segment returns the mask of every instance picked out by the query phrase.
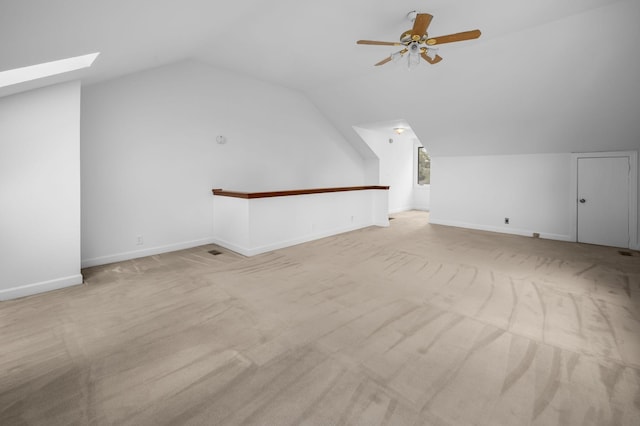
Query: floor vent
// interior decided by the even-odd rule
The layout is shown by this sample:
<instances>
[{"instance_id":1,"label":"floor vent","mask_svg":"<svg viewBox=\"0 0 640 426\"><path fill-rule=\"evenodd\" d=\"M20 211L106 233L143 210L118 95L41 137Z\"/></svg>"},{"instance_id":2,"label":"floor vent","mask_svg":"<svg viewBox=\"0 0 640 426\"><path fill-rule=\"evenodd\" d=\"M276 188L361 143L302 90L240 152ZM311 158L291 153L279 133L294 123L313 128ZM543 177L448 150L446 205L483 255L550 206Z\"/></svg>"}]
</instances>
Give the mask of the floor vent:
<instances>
[{"instance_id":1,"label":"floor vent","mask_svg":"<svg viewBox=\"0 0 640 426\"><path fill-rule=\"evenodd\" d=\"M632 256L634 255L630 252L628 251L624 251L620 250L622 251L618 251L619 254L623 256Z\"/></svg>"},{"instance_id":2,"label":"floor vent","mask_svg":"<svg viewBox=\"0 0 640 426\"><path fill-rule=\"evenodd\" d=\"M393 220L396 218L392 217L387 218L389 219L389 221Z\"/></svg>"},{"instance_id":3,"label":"floor vent","mask_svg":"<svg viewBox=\"0 0 640 426\"><path fill-rule=\"evenodd\" d=\"M215 250L211 250L207 252L210 253L212 255L216 256L222 254L222 252L214 249Z\"/></svg>"}]
</instances>

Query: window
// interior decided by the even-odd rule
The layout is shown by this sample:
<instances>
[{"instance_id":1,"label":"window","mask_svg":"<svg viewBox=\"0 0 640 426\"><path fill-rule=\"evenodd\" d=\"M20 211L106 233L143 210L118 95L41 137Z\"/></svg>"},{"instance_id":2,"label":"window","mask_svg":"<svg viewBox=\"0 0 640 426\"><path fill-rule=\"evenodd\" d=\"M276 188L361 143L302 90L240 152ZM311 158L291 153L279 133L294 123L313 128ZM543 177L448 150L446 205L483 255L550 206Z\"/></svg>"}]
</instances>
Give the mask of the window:
<instances>
[{"instance_id":1,"label":"window","mask_svg":"<svg viewBox=\"0 0 640 426\"><path fill-rule=\"evenodd\" d=\"M37 79L90 67L100 52L65 59L9 70L0 72L0 87L4 87Z\"/></svg>"},{"instance_id":2,"label":"window","mask_svg":"<svg viewBox=\"0 0 640 426\"><path fill-rule=\"evenodd\" d=\"M418 147L417 181L418 185L430 185L430 159L429 155L423 147Z\"/></svg>"}]
</instances>

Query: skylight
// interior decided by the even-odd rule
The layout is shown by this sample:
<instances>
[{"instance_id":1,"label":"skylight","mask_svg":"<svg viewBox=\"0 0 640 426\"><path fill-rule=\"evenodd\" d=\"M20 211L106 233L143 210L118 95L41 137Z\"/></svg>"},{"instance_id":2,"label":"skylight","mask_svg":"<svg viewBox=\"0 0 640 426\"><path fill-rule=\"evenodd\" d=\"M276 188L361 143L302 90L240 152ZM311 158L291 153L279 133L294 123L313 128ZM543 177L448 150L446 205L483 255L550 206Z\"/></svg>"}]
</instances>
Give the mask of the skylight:
<instances>
[{"instance_id":1,"label":"skylight","mask_svg":"<svg viewBox=\"0 0 640 426\"><path fill-rule=\"evenodd\" d=\"M60 60L9 70L0 72L0 88L29 81L90 67L100 52L94 53Z\"/></svg>"}]
</instances>

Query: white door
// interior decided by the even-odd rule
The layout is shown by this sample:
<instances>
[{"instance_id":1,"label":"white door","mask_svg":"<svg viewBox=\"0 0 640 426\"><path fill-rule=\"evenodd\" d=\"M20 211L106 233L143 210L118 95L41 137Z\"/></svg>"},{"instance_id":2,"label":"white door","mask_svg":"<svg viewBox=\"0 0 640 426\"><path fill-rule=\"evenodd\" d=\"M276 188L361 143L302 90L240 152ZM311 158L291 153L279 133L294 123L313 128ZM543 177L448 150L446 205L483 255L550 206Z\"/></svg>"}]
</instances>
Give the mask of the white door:
<instances>
[{"instance_id":1,"label":"white door","mask_svg":"<svg viewBox=\"0 0 640 426\"><path fill-rule=\"evenodd\" d=\"M629 244L629 178L630 168L629 157L591 157L587 158L578 158L578 171L577 228L578 242L628 248Z\"/></svg>"}]
</instances>

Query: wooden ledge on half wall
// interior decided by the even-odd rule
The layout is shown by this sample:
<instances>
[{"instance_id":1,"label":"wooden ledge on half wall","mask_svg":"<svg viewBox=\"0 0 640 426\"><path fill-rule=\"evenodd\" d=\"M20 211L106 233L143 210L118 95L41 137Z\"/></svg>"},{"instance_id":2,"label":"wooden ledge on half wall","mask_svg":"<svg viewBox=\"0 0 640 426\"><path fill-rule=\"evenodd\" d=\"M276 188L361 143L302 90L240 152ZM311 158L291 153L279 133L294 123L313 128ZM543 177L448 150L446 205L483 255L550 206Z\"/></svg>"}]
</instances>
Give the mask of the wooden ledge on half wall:
<instances>
[{"instance_id":1,"label":"wooden ledge on half wall","mask_svg":"<svg viewBox=\"0 0 640 426\"><path fill-rule=\"evenodd\" d=\"M218 188L212 189L213 194L217 196L221 196L250 199L289 196L325 193L368 190L389 190L390 186L381 186L373 185L371 186L332 187L326 188L300 189L265 192L247 192L231 191Z\"/></svg>"}]
</instances>

